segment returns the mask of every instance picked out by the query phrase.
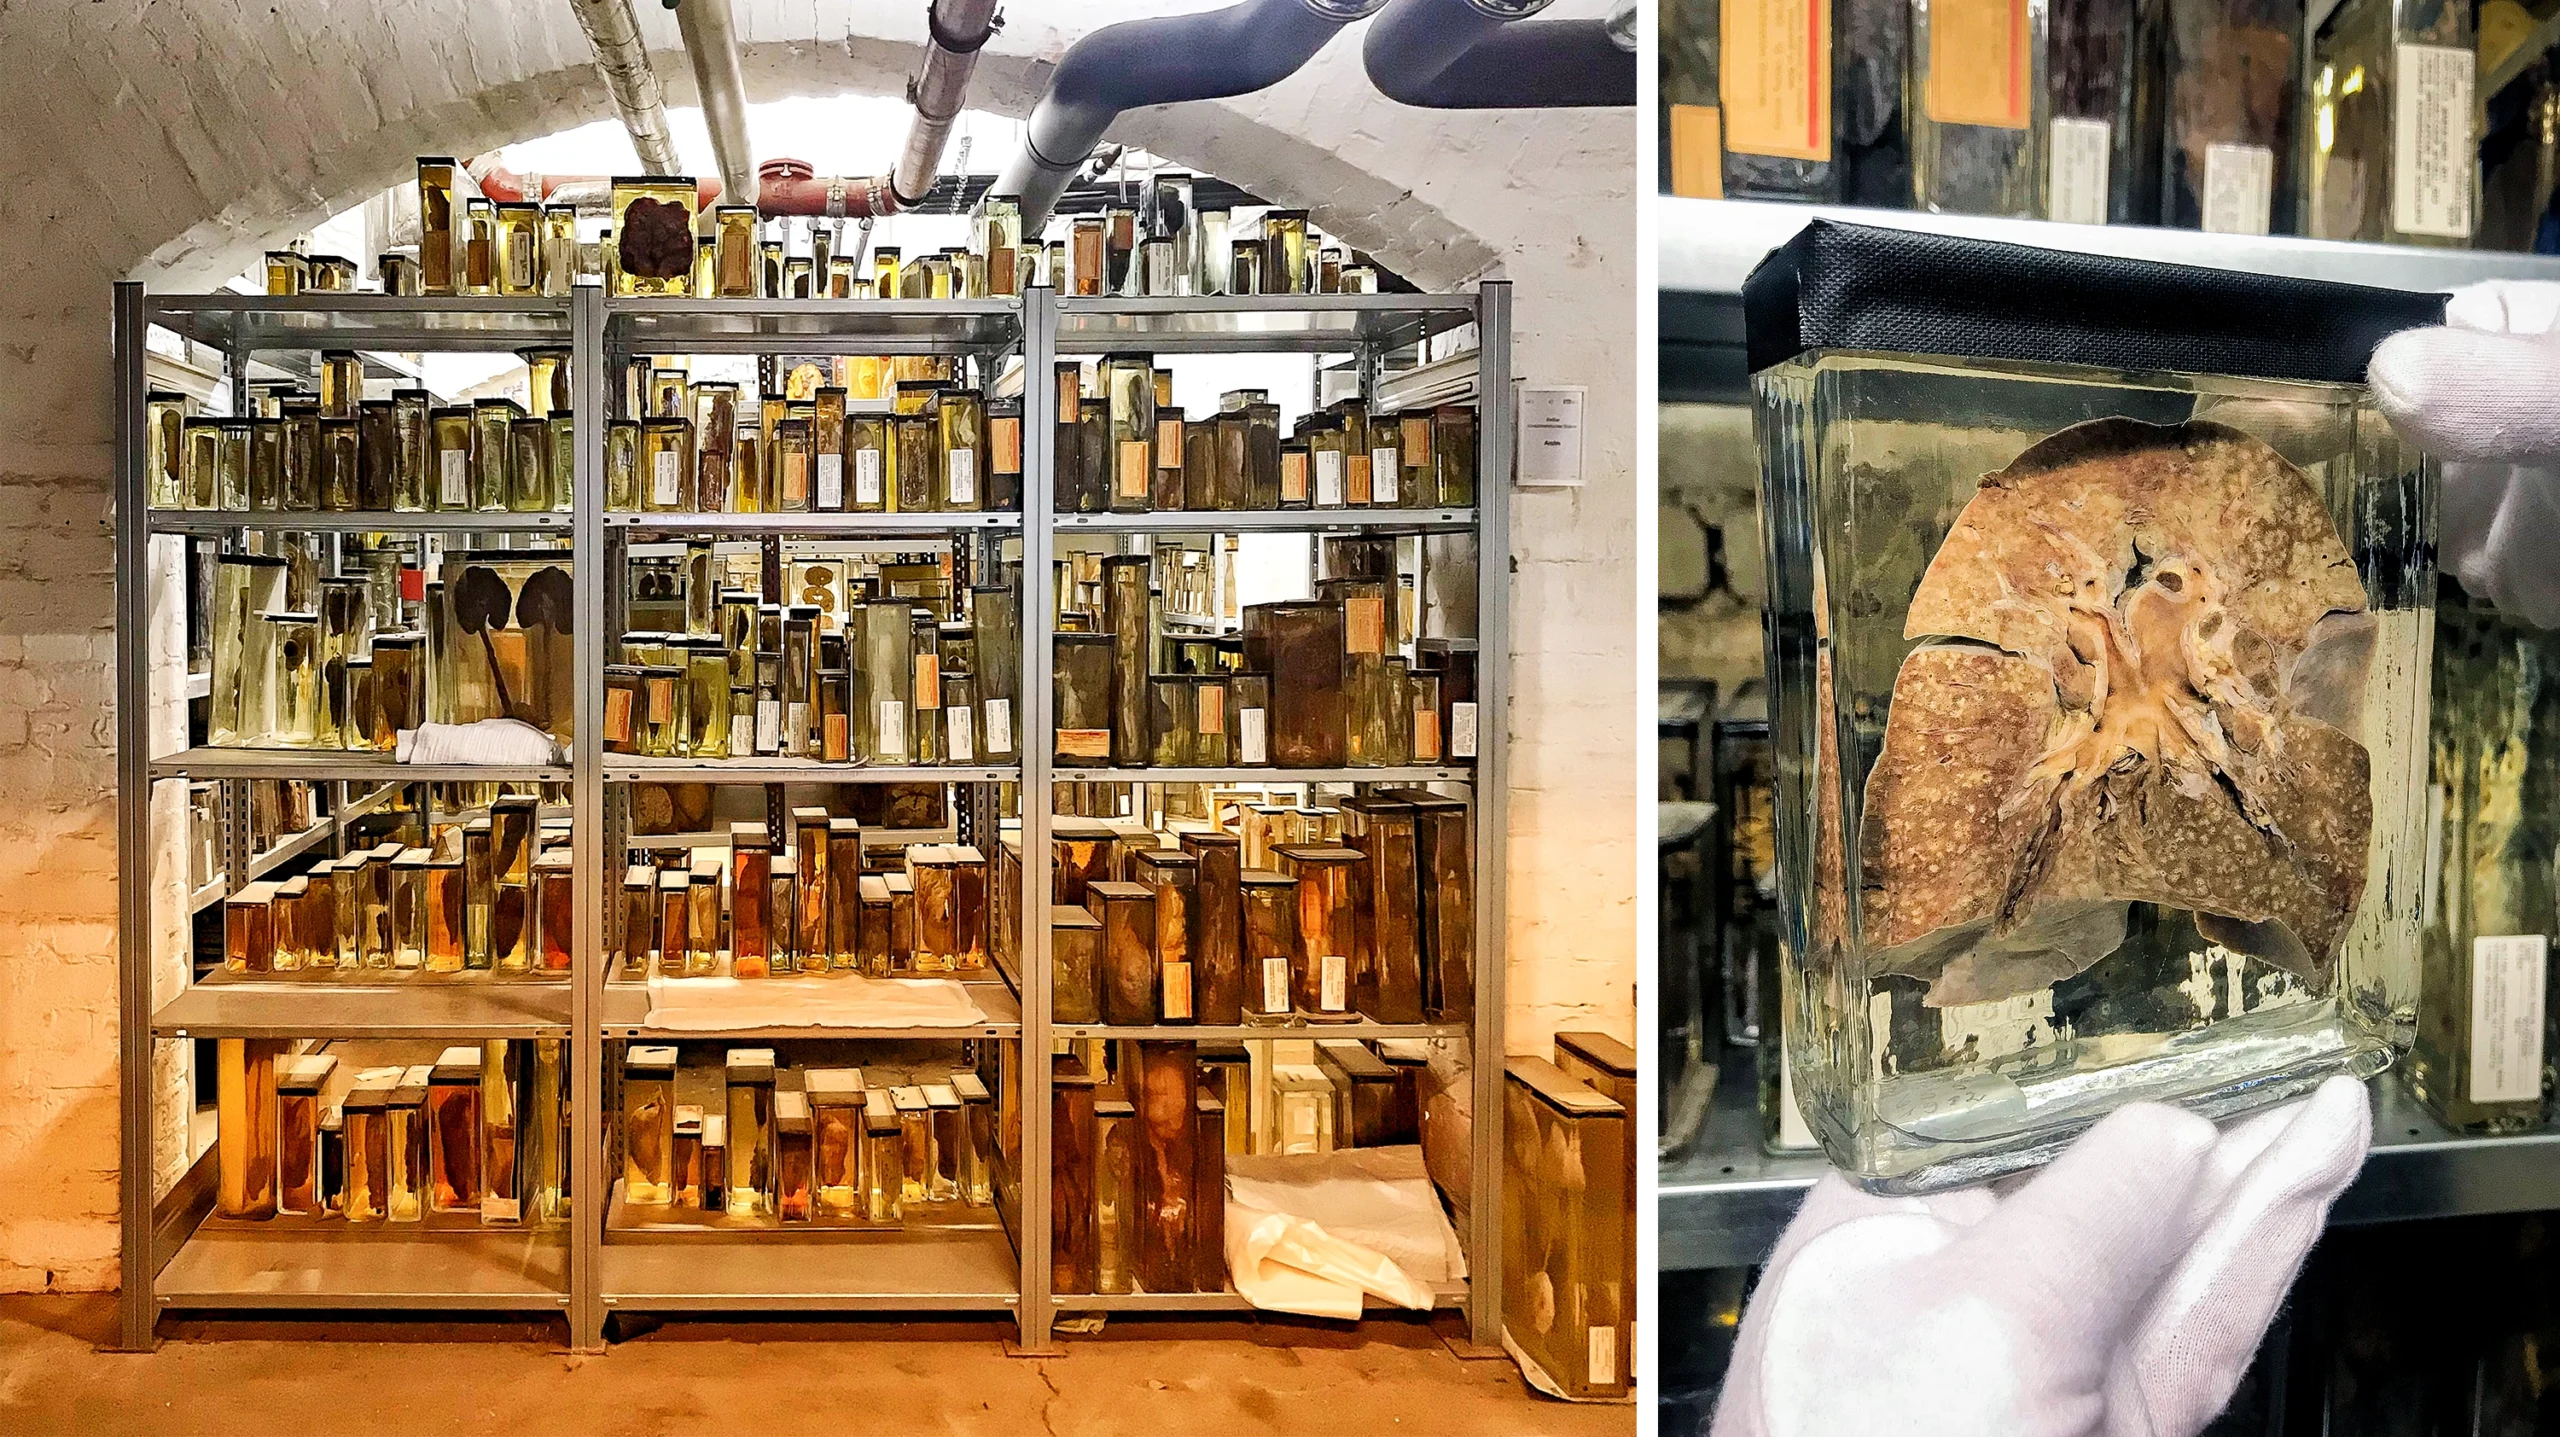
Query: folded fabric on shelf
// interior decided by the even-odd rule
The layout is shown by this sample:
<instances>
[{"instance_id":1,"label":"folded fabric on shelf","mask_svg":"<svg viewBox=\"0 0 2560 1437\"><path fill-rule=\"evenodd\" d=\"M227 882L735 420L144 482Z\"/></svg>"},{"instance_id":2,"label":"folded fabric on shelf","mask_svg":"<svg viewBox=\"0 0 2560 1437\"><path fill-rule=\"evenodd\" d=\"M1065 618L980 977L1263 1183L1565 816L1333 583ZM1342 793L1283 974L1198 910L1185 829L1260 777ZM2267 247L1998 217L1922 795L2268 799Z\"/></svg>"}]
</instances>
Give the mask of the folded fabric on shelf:
<instances>
[{"instance_id":1,"label":"folded fabric on shelf","mask_svg":"<svg viewBox=\"0 0 2560 1437\"><path fill-rule=\"evenodd\" d=\"M1239 1293L1258 1308L1346 1320L1359 1317L1364 1294L1416 1310L1431 1307L1435 1288L1466 1276L1465 1257L1425 1171L1419 1146L1342 1149L1328 1154L1229 1157L1225 1238L1231 1277Z\"/></svg>"},{"instance_id":2,"label":"folded fabric on shelf","mask_svg":"<svg viewBox=\"0 0 2560 1437\"><path fill-rule=\"evenodd\" d=\"M429 724L398 732L395 754L397 763L425 765L556 766L564 763L559 747L548 733L518 719L489 718L466 724Z\"/></svg>"},{"instance_id":3,"label":"folded fabric on shelf","mask_svg":"<svg viewBox=\"0 0 2560 1437\"><path fill-rule=\"evenodd\" d=\"M966 985L947 979L879 979L847 975L751 979L650 977L649 1027L704 1033L778 1027L849 1028L964 1028L985 1024L989 1018L969 995Z\"/></svg>"}]
</instances>

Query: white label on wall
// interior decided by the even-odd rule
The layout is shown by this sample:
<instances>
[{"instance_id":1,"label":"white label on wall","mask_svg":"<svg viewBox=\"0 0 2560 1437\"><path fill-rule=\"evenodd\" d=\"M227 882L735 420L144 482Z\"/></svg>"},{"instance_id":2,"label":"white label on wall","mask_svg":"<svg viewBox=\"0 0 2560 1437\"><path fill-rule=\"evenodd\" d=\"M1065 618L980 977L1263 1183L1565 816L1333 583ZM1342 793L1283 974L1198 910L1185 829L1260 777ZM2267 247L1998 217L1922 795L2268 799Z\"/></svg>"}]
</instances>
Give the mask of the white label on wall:
<instances>
[{"instance_id":1,"label":"white label on wall","mask_svg":"<svg viewBox=\"0 0 2560 1437\"><path fill-rule=\"evenodd\" d=\"M823 453L817 457L816 506L821 511L840 511L844 508L843 487L843 464L841 454Z\"/></svg>"},{"instance_id":2,"label":"white label on wall","mask_svg":"<svg viewBox=\"0 0 2560 1437\"><path fill-rule=\"evenodd\" d=\"M1313 503L1314 507L1340 507L1344 504L1342 455L1336 450L1319 451L1313 456L1315 473Z\"/></svg>"},{"instance_id":3,"label":"white label on wall","mask_svg":"<svg viewBox=\"0 0 2560 1437\"><path fill-rule=\"evenodd\" d=\"M782 719L782 706L779 699L758 699L756 706L754 741L756 752L764 754L774 754L779 750Z\"/></svg>"},{"instance_id":4,"label":"white label on wall","mask_svg":"<svg viewBox=\"0 0 2560 1437\"><path fill-rule=\"evenodd\" d=\"M903 760L906 752L905 725L905 706L903 701L892 699L879 701L877 708L876 740L874 758Z\"/></svg>"},{"instance_id":5,"label":"white label on wall","mask_svg":"<svg viewBox=\"0 0 2560 1437\"><path fill-rule=\"evenodd\" d=\"M946 740L946 760L956 763L975 763L973 735L972 710L967 707L952 707L945 710L947 731Z\"/></svg>"},{"instance_id":6,"label":"white label on wall","mask_svg":"<svg viewBox=\"0 0 2560 1437\"><path fill-rule=\"evenodd\" d=\"M1319 958L1319 1012L1336 1013L1347 1011L1347 955L1329 954Z\"/></svg>"},{"instance_id":7,"label":"white label on wall","mask_svg":"<svg viewBox=\"0 0 2560 1437\"><path fill-rule=\"evenodd\" d=\"M1260 765L1268 763L1265 710L1258 708L1243 708L1237 712L1238 728L1239 762L1246 765Z\"/></svg>"},{"instance_id":8,"label":"white label on wall","mask_svg":"<svg viewBox=\"0 0 2560 1437\"><path fill-rule=\"evenodd\" d=\"M1400 502L1400 472L1398 451L1391 448L1378 448L1371 451L1372 491L1372 504L1392 507Z\"/></svg>"},{"instance_id":9,"label":"white label on wall","mask_svg":"<svg viewBox=\"0 0 2560 1437\"><path fill-rule=\"evenodd\" d=\"M1478 756L1478 737L1477 704L1469 701L1451 703L1451 732L1448 736L1449 752L1453 759L1472 759Z\"/></svg>"},{"instance_id":10,"label":"white label on wall","mask_svg":"<svg viewBox=\"0 0 2560 1437\"><path fill-rule=\"evenodd\" d=\"M986 716L985 725L988 751L992 757L1012 753L1013 741L1009 699L992 698L985 701Z\"/></svg>"},{"instance_id":11,"label":"white label on wall","mask_svg":"<svg viewBox=\"0 0 2560 1437\"><path fill-rule=\"evenodd\" d=\"M677 503L681 455L673 450L662 450L654 456L652 479L652 503L671 506Z\"/></svg>"},{"instance_id":12,"label":"white label on wall","mask_svg":"<svg viewBox=\"0 0 2560 1437\"><path fill-rule=\"evenodd\" d=\"M2061 222L2106 224L2112 128L2108 121L2054 116L2049 125L2050 155L2047 217Z\"/></svg>"},{"instance_id":13,"label":"white label on wall","mask_svg":"<svg viewBox=\"0 0 2560 1437\"><path fill-rule=\"evenodd\" d=\"M2472 233L2471 179L2477 156L2472 130L2472 96L2477 60L2471 49L2403 43L2397 46L2394 87L2393 224L2401 232L2464 239Z\"/></svg>"},{"instance_id":14,"label":"white label on wall","mask_svg":"<svg viewBox=\"0 0 2560 1437\"><path fill-rule=\"evenodd\" d=\"M459 449L449 449L439 453L439 503L448 507L464 507L468 505L467 478L467 451Z\"/></svg>"},{"instance_id":15,"label":"white label on wall","mask_svg":"<svg viewBox=\"0 0 2560 1437\"><path fill-rule=\"evenodd\" d=\"M947 501L956 504L972 504L976 503L975 484L976 452L969 449L954 449L947 454Z\"/></svg>"},{"instance_id":16,"label":"white label on wall","mask_svg":"<svg viewBox=\"0 0 2560 1437\"><path fill-rule=\"evenodd\" d=\"M1517 390L1517 417L1514 483L1523 487L1571 487L1583 484L1583 441L1586 389L1582 386L1521 386Z\"/></svg>"},{"instance_id":17,"label":"white label on wall","mask_svg":"<svg viewBox=\"0 0 2560 1437\"><path fill-rule=\"evenodd\" d=\"M1591 1385L1610 1385L1616 1382L1617 1353L1616 1330L1614 1326L1596 1326L1588 1329L1587 1374Z\"/></svg>"},{"instance_id":18,"label":"white label on wall","mask_svg":"<svg viewBox=\"0 0 2560 1437\"><path fill-rule=\"evenodd\" d=\"M2200 226L2207 232L2265 235L2269 229L2274 159L2272 150L2263 146L2218 143L2207 146Z\"/></svg>"},{"instance_id":19,"label":"white label on wall","mask_svg":"<svg viewBox=\"0 0 2560 1437\"><path fill-rule=\"evenodd\" d=\"M1268 1015L1286 1014L1291 1010L1290 973L1287 960L1283 958L1266 958L1263 963L1263 994L1262 1011Z\"/></svg>"},{"instance_id":20,"label":"white label on wall","mask_svg":"<svg viewBox=\"0 0 2560 1437\"><path fill-rule=\"evenodd\" d=\"M2545 934L2475 938L2472 946L2470 1100L2476 1103L2513 1102L2539 1099L2542 1088L2544 1005L2548 943Z\"/></svg>"},{"instance_id":21,"label":"white label on wall","mask_svg":"<svg viewBox=\"0 0 2560 1437\"><path fill-rule=\"evenodd\" d=\"M882 503L882 468L880 451L866 449L855 452L855 503L867 506Z\"/></svg>"}]
</instances>

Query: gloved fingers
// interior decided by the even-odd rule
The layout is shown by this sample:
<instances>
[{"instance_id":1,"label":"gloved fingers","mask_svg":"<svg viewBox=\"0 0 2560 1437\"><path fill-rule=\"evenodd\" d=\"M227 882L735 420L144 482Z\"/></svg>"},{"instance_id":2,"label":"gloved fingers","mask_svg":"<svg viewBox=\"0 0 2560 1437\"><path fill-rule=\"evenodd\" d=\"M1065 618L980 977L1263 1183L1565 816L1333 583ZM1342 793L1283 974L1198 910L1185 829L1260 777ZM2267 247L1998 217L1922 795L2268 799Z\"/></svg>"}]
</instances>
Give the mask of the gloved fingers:
<instances>
[{"instance_id":1,"label":"gloved fingers","mask_svg":"<svg viewBox=\"0 0 2560 1437\"><path fill-rule=\"evenodd\" d=\"M2093 1354L2111 1353L2192 1233L2192 1191L2217 1135L2208 1119L2170 1107L2143 1102L2110 1114L1948 1250L1946 1261L1992 1303L2034 1313L2077 1339L2055 1345ZM2085 1373L2093 1392L2102 1373Z\"/></svg>"},{"instance_id":2,"label":"gloved fingers","mask_svg":"<svg viewBox=\"0 0 2560 1437\"><path fill-rule=\"evenodd\" d=\"M2126 1434L2196 1433L2229 1400L2311 1245L2325 1228L2327 1209L2360 1168L2371 1138L2370 1098L2362 1082L2342 1076L2326 1080L2309 1098L2250 1119L2223 1136L2197 1185L2197 1235L2149 1303L2109 1385L2110 1431Z\"/></svg>"},{"instance_id":3,"label":"gloved fingers","mask_svg":"<svg viewBox=\"0 0 2560 1437\"><path fill-rule=\"evenodd\" d=\"M2400 432L2440 459L2523 461L2560 453L2560 342L2550 337L2484 333L2443 327L2403 331L2385 338L2372 357L2367 376L2380 406Z\"/></svg>"}]
</instances>

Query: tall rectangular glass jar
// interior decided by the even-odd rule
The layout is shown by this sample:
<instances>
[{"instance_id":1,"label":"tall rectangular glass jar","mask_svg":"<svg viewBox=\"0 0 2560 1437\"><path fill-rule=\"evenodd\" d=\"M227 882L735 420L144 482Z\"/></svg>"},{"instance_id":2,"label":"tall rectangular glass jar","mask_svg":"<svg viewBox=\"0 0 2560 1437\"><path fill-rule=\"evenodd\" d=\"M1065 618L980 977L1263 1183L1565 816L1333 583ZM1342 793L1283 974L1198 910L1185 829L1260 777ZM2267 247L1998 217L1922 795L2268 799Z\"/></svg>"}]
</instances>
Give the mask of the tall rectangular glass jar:
<instances>
[{"instance_id":1,"label":"tall rectangular glass jar","mask_svg":"<svg viewBox=\"0 0 2560 1437\"><path fill-rule=\"evenodd\" d=\"M1816 224L1746 284L1762 477L1787 1039L1797 1101L1830 1157L1871 1190L1924 1192L2040 1163L2117 1105L2156 1099L2219 1118L2298 1094L2332 1073L2374 1074L2408 1046L2416 1001L2434 469L2380 419L2361 378L2380 335L2435 320L2442 299ZM1997 271L1999 295L1948 302L1953 275ZM1964 357L1880 352L1877 338L1918 333ZM2174 369L2199 352L2247 375ZM2194 317L2172 337L2152 319L2165 311ZM2069 313L2068 337L2035 317ZM2322 314L2314 337L2287 317Z\"/></svg>"}]
</instances>

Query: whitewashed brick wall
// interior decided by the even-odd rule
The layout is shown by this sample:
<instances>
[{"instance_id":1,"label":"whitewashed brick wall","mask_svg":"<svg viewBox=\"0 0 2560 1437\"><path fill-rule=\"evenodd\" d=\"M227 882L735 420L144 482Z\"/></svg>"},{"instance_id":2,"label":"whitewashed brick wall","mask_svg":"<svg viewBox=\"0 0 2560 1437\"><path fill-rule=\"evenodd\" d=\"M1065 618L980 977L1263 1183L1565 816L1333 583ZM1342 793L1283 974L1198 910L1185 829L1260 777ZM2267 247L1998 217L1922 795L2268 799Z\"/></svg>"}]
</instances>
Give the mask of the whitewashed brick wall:
<instances>
[{"instance_id":1,"label":"whitewashed brick wall","mask_svg":"<svg viewBox=\"0 0 2560 1437\"><path fill-rule=\"evenodd\" d=\"M175 289L202 287L242 268L267 243L404 179L420 151L470 154L610 114L566 4L471 6L452 0L23 1L0 10L0 347L0 1290L95 1289L115 1283L117 1131L108 285L128 275ZM1314 212L1317 221L1428 286L1499 277L1515 282L1518 375L1590 387L1587 487L1513 499L1515 585L1509 1047L1542 1052L1555 1028L1587 1025L1633 1037L1637 876L1635 648L1643 603L1635 541L1633 113L1439 114L1396 107L1366 84L1352 32L1291 81L1259 97L1128 115L1114 136ZM900 92L924 31L923 3L737 0L754 96ZM1024 114L1066 40L1055 9L1015 0L1006 30L985 52L974 103ZM640 5L673 103L690 101L671 16ZM1140 0L1083 0L1075 30L1156 9ZM164 1094L185 1091L184 1055L164 1048L153 1069ZM155 894L155 926L177 930L166 877ZM1593 0L1563 0L1552 14L1598 12Z\"/></svg>"}]
</instances>

